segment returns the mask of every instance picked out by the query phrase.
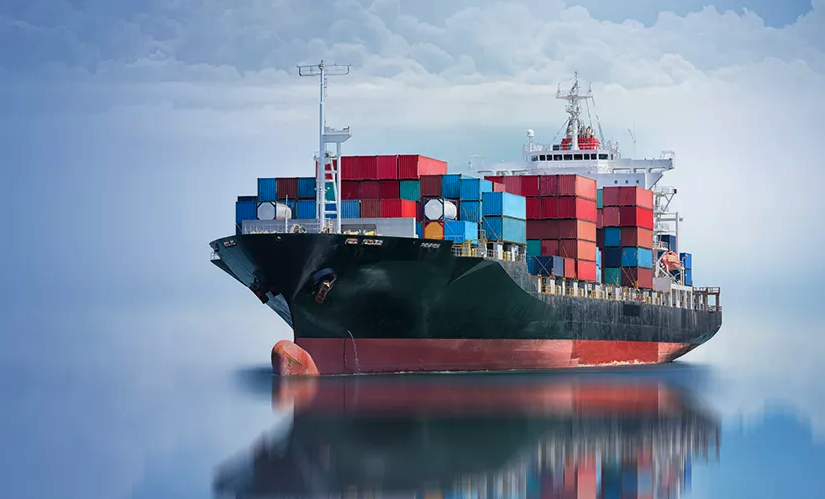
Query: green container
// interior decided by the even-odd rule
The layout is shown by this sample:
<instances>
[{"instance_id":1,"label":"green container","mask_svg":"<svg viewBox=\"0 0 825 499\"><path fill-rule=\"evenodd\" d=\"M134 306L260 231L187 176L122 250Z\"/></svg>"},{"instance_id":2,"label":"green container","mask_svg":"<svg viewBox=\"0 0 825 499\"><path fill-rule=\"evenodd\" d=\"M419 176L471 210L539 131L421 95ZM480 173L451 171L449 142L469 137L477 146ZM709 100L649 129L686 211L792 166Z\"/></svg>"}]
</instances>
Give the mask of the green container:
<instances>
[{"instance_id":1,"label":"green container","mask_svg":"<svg viewBox=\"0 0 825 499\"><path fill-rule=\"evenodd\" d=\"M420 180L400 180L400 198L405 200L418 201L420 200Z\"/></svg>"},{"instance_id":2,"label":"green container","mask_svg":"<svg viewBox=\"0 0 825 499\"><path fill-rule=\"evenodd\" d=\"M328 201L335 201L335 196L334 185L331 183L326 183L325 186L325 200Z\"/></svg>"},{"instance_id":3,"label":"green container","mask_svg":"<svg viewBox=\"0 0 825 499\"><path fill-rule=\"evenodd\" d=\"M619 286L621 285L621 268L603 268L603 284L609 284Z\"/></svg>"},{"instance_id":4,"label":"green container","mask_svg":"<svg viewBox=\"0 0 825 499\"><path fill-rule=\"evenodd\" d=\"M603 189L598 189L597 192L597 196L596 200L597 204L597 209L602 209L603 207Z\"/></svg>"},{"instance_id":5,"label":"green container","mask_svg":"<svg viewBox=\"0 0 825 499\"><path fill-rule=\"evenodd\" d=\"M527 243L526 254L527 258L535 256L541 256L541 240L528 240Z\"/></svg>"}]
</instances>

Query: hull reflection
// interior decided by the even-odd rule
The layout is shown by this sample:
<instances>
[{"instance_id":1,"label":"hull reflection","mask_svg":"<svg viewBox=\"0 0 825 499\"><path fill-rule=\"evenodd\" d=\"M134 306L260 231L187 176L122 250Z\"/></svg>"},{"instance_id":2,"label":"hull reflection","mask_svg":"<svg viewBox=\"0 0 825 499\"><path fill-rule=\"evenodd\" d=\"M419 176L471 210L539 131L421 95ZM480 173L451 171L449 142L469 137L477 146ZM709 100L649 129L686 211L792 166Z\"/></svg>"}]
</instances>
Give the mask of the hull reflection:
<instances>
[{"instance_id":1,"label":"hull reflection","mask_svg":"<svg viewBox=\"0 0 825 499\"><path fill-rule=\"evenodd\" d=\"M228 460L217 471L212 488L219 497L357 497L579 498L606 499L677 497L689 486L692 461L719 455L719 422L685 391L655 377L637 380L625 377L483 375L411 376L283 379L273 378L272 401L275 411L294 410L290 432L262 437L245 459Z\"/></svg>"}]
</instances>

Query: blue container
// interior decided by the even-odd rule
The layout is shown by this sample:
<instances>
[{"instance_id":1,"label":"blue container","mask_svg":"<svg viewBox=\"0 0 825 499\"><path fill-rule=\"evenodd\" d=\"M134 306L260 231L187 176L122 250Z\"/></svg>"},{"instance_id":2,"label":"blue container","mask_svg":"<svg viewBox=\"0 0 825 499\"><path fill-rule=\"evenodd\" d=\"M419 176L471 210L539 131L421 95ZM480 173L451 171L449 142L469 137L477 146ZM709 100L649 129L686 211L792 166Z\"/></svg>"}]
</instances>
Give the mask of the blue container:
<instances>
[{"instance_id":1,"label":"blue container","mask_svg":"<svg viewBox=\"0 0 825 499\"><path fill-rule=\"evenodd\" d=\"M600 283L603 282L602 279L602 269L600 265L597 265L596 272L596 282Z\"/></svg>"},{"instance_id":2,"label":"blue container","mask_svg":"<svg viewBox=\"0 0 825 499\"><path fill-rule=\"evenodd\" d=\"M484 179L472 178L461 178L460 197L460 201L481 201L483 192L493 192L493 187L492 182Z\"/></svg>"},{"instance_id":3,"label":"blue container","mask_svg":"<svg viewBox=\"0 0 825 499\"><path fill-rule=\"evenodd\" d=\"M621 248L611 247L605 247L602 256L602 262L604 267L618 267L622 266L622 253Z\"/></svg>"},{"instance_id":4,"label":"blue container","mask_svg":"<svg viewBox=\"0 0 825 499\"><path fill-rule=\"evenodd\" d=\"M638 475L638 485L637 489L640 494L651 495L653 491L653 474L651 469L640 469Z\"/></svg>"},{"instance_id":5,"label":"blue container","mask_svg":"<svg viewBox=\"0 0 825 499\"><path fill-rule=\"evenodd\" d=\"M536 257L528 254L526 257L527 266L527 270L529 274L534 276L538 275L536 271L536 264L535 259Z\"/></svg>"},{"instance_id":6,"label":"blue container","mask_svg":"<svg viewBox=\"0 0 825 499\"><path fill-rule=\"evenodd\" d=\"M423 239L424 237L423 227L423 223L421 222L416 222L416 233L418 238Z\"/></svg>"},{"instance_id":7,"label":"blue container","mask_svg":"<svg viewBox=\"0 0 825 499\"><path fill-rule=\"evenodd\" d=\"M539 275L549 277L557 276L558 277L563 277L564 273L564 262L563 258L556 256L539 256L534 258L535 264L535 271L532 275Z\"/></svg>"},{"instance_id":8,"label":"blue container","mask_svg":"<svg viewBox=\"0 0 825 499\"><path fill-rule=\"evenodd\" d=\"M621 229L617 227L608 227L604 229L604 243L605 247L621 247Z\"/></svg>"},{"instance_id":9,"label":"blue container","mask_svg":"<svg viewBox=\"0 0 825 499\"><path fill-rule=\"evenodd\" d=\"M461 201L459 204L459 219L479 223L481 222L481 202L477 201Z\"/></svg>"},{"instance_id":10,"label":"blue container","mask_svg":"<svg viewBox=\"0 0 825 499\"><path fill-rule=\"evenodd\" d=\"M297 203L297 214L296 218L301 219L316 219L316 202L313 200L298 200Z\"/></svg>"},{"instance_id":11,"label":"blue container","mask_svg":"<svg viewBox=\"0 0 825 499\"><path fill-rule=\"evenodd\" d=\"M530 258L532 256L541 256L541 240L527 240L526 253L527 258Z\"/></svg>"},{"instance_id":12,"label":"blue container","mask_svg":"<svg viewBox=\"0 0 825 499\"><path fill-rule=\"evenodd\" d=\"M333 203L326 203L325 207L326 211L335 211L335 204ZM336 219L338 215L334 214L329 214L325 216L330 219Z\"/></svg>"},{"instance_id":13,"label":"blue container","mask_svg":"<svg viewBox=\"0 0 825 499\"><path fill-rule=\"evenodd\" d=\"M634 468L630 469L622 470L621 477L621 490L624 495L629 495L634 497L637 495L638 483L637 469Z\"/></svg>"},{"instance_id":14,"label":"blue container","mask_svg":"<svg viewBox=\"0 0 825 499\"><path fill-rule=\"evenodd\" d=\"M602 269L603 273L603 283L617 286L621 286L621 269L614 267L606 267Z\"/></svg>"},{"instance_id":15,"label":"blue container","mask_svg":"<svg viewBox=\"0 0 825 499\"><path fill-rule=\"evenodd\" d=\"M667 246L669 250L674 251L676 248L676 235L664 234L659 236L661 242Z\"/></svg>"},{"instance_id":16,"label":"blue container","mask_svg":"<svg viewBox=\"0 0 825 499\"><path fill-rule=\"evenodd\" d=\"M325 200L328 201L334 201L335 199L335 192L334 185L330 183L326 183L325 186Z\"/></svg>"},{"instance_id":17,"label":"blue container","mask_svg":"<svg viewBox=\"0 0 825 499\"><path fill-rule=\"evenodd\" d=\"M298 218L297 207L297 201L293 199L279 201L280 203L285 204L291 209L292 216L291 217L292 219L296 219Z\"/></svg>"},{"instance_id":18,"label":"blue container","mask_svg":"<svg viewBox=\"0 0 825 499\"><path fill-rule=\"evenodd\" d=\"M684 272L684 281L686 286L693 286L692 271L692 269L685 269Z\"/></svg>"},{"instance_id":19,"label":"blue container","mask_svg":"<svg viewBox=\"0 0 825 499\"><path fill-rule=\"evenodd\" d=\"M419 201L421 196L420 195L420 180L400 180L400 198L403 199L415 201Z\"/></svg>"},{"instance_id":20,"label":"blue container","mask_svg":"<svg viewBox=\"0 0 825 499\"><path fill-rule=\"evenodd\" d=\"M597 204L597 209L602 209L603 207L603 189L598 189L597 192L597 196L596 200Z\"/></svg>"},{"instance_id":21,"label":"blue container","mask_svg":"<svg viewBox=\"0 0 825 499\"><path fill-rule=\"evenodd\" d=\"M596 262L597 266L601 266L602 262L602 254L601 249L597 248L596 251Z\"/></svg>"},{"instance_id":22,"label":"blue container","mask_svg":"<svg viewBox=\"0 0 825 499\"><path fill-rule=\"evenodd\" d=\"M243 220L257 220L257 205L255 201L240 201L236 203L236 223L241 224Z\"/></svg>"},{"instance_id":23,"label":"blue container","mask_svg":"<svg viewBox=\"0 0 825 499\"><path fill-rule=\"evenodd\" d=\"M483 217L491 216L496 217L508 217L522 220L526 220L526 197L504 192L484 192L482 195L482 213Z\"/></svg>"},{"instance_id":24,"label":"blue container","mask_svg":"<svg viewBox=\"0 0 825 499\"><path fill-rule=\"evenodd\" d=\"M649 269L652 269L653 260L652 257L652 251L649 249L634 247L625 247L621 249L621 267L637 267Z\"/></svg>"},{"instance_id":25,"label":"blue container","mask_svg":"<svg viewBox=\"0 0 825 499\"><path fill-rule=\"evenodd\" d=\"M526 244L526 220L509 217L484 216L483 219L483 227L485 231L487 240L492 241L500 241Z\"/></svg>"},{"instance_id":26,"label":"blue container","mask_svg":"<svg viewBox=\"0 0 825 499\"><path fill-rule=\"evenodd\" d=\"M298 195L299 199L315 199L316 193L316 178L311 177L298 178Z\"/></svg>"},{"instance_id":27,"label":"blue container","mask_svg":"<svg viewBox=\"0 0 825 499\"><path fill-rule=\"evenodd\" d=\"M258 178L258 191L257 200L261 202L268 201L277 201L277 178Z\"/></svg>"},{"instance_id":28,"label":"blue container","mask_svg":"<svg viewBox=\"0 0 825 499\"><path fill-rule=\"evenodd\" d=\"M246 202L250 201L255 202L257 201L257 196L238 196L237 198L237 202Z\"/></svg>"},{"instance_id":29,"label":"blue container","mask_svg":"<svg viewBox=\"0 0 825 499\"><path fill-rule=\"evenodd\" d=\"M341 202L341 210L342 218L360 218L360 200L345 200Z\"/></svg>"},{"instance_id":30,"label":"blue container","mask_svg":"<svg viewBox=\"0 0 825 499\"><path fill-rule=\"evenodd\" d=\"M680 253L680 261L682 262L682 266L687 269L692 269L692 254L688 253Z\"/></svg>"},{"instance_id":31,"label":"blue container","mask_svg":"<svg viewBox=\"0 0 825 499\"><path fill-rule=\"evenodd\" d=\"M449 199L459 199L461 190L461 174L447 174L442 176L442 190L441 197Z\"/></svg>"},{"instance_id":32,"label":"blue container","mask_svg":"<svg viewBox=\"0 0 825 499\"><path fill-rule=\"evenodd\" d=\"M466 241L478 241L478 224L473 222L457 220L446 220L444 223L444 240L450 240L458 244L463 243Z\"/></svg>"}]
</instances>

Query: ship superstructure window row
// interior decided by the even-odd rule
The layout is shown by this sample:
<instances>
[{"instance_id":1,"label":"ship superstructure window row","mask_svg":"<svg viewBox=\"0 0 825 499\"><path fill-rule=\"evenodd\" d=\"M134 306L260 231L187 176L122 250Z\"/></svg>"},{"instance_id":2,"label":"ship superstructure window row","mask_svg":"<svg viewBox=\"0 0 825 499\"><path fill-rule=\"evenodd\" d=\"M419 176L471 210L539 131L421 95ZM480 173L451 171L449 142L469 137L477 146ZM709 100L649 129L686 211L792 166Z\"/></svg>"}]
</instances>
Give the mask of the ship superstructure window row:
<instances>
[{"instance_id":1,"label":"ship superstructure window row","mask_svg":"<svg viewBox=\"0 0 825 499\"><path fill-rule=\"evenodd\" d=\"M531 157L531 161L535 162L540 161L569 161L574 160L578 161L583 160L606 160L611 159L609 154L603 153L598 154L592 153L587 153L585 154L559 154L535 155Z\"/></svg>"}]
</instances>

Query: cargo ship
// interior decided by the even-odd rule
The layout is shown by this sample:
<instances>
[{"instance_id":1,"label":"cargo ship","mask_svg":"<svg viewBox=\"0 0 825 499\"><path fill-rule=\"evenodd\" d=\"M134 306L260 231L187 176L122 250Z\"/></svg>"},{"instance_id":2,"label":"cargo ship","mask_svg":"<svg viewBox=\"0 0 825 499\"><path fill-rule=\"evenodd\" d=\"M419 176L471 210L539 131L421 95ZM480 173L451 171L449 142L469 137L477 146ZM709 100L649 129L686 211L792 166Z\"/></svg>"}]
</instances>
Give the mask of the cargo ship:
<instances>
[{"instance_id":1,"label":"cargo ship","mask_svg":"<svg viewBox=\"0 0 825 499\"><path fill-rule=\"evenodd\" d=\"M249 451L225 460L216 470L212 485L216 497L427 497L528 498L532 497L629 498L678 497L690 488L693 464L719 460L720 432L718 418L686 389L653 377L634 379L621 375L605 379L584 374L570 377L490 374L444 376L426 375L406 376L272 378L272 406L282 423L260 438Z\"/></svg>"},{"instance_id":2,"label":"cargo ship","mask_svg":"<svg viewBox=\"0 0 825 499\"><path fill-rule=\"evenodd\" d=\"M251 291L293 330L294 338L276 343L270 355L275 372L285 375L332 375L412 372L532 370L670 362L710 340L721 328L720 288L693 286L693 254L679 251L678 227L680 214L669 211L676 188L659 185L664 174L674 168L675 155L669 151L657 159L624 159L617 143L600 140L601 127L582 123L582 109L594 96L575 77L571 87L557 90L556 97L566 102L565 136L555 144L539 145L529 129L520 161L497 164L494 170L477 169L475 176L448 172L446 162L416 154L343 156L340 150L352 131L327 127L323 117L328 76L349 71L322 64L302 68L302 74L319 76L321 117L314 178L259 178L257 195L237 198L235 234L211 242L213 263Z\"/></svg>"}]
</instances>

